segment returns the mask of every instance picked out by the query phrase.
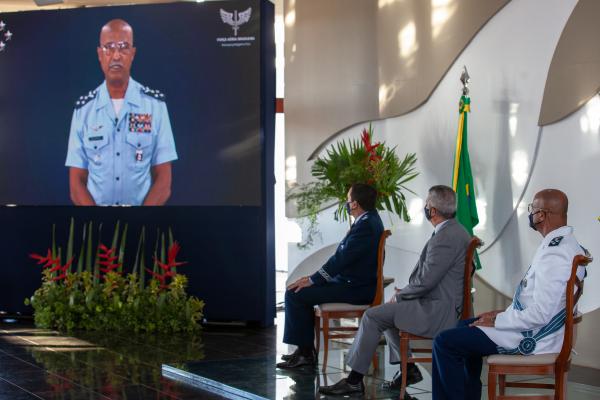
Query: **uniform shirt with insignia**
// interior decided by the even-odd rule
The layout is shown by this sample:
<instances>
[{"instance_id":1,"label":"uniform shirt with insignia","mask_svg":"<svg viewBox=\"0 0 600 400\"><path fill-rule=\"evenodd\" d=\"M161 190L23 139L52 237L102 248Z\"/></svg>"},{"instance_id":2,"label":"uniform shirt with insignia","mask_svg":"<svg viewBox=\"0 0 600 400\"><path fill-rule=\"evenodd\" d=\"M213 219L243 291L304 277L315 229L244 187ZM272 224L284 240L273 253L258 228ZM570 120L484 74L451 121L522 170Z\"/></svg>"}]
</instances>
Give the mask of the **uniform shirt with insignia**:
<instances>
[{"instance_id":1,"label":"uniform shirt with insignia","mask_svg":"<svg viewBox=\"0 0 600 400\"><path fill-rule=\"evenodd\" d=\"M105 81L96 89L81 97L76 102L71 124L66 163L66 167L75 167L88 170L87 188L97 205L141 205L151 186L151 166L177 160L175 145L164 94L144 86L130 78L120 112L116 116Z\"/></svg>"},{"instance_id":2,"label":"uniform shirt with insignia","mask_svg":"<svg viewBox=\"0 0 600 400\"><path fill-rule=\"evenodd\" d=\"M573 258L578 254L584 254L585 250L577 241L570 226L564 226L547 234L538 248L530 266L517 287L512 303L505 311L497 315L494 327L479 327L498 347L498 351L502 354L534 354L557 353L561 350L564 328L564 316L566 304L566 284L570 276ZM585 267L579 267L577 274L581 280L585 277Z\"/></svg>"}]
</instances>

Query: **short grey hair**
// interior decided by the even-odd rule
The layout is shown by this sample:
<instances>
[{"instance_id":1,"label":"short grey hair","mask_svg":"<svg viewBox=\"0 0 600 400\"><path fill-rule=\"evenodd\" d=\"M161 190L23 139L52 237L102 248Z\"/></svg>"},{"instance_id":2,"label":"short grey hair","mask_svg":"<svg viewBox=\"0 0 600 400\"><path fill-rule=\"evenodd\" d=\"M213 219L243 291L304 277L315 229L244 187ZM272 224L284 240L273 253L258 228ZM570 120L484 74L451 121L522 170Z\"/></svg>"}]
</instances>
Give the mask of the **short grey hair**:
<instances>
[{"instance_id":1,"label":"short grey hair","mask_svg":"<svg viewBox=\"0 0 600 400\"><path fill-rule=\"evenodd\" d=\"M455 217L457 207L456 202L456 194L453 189L447 186L443 185L432 186L429 190L428 195L430 206L436 209L441 216L447 219Z\"/></svg>"}]
</instances>

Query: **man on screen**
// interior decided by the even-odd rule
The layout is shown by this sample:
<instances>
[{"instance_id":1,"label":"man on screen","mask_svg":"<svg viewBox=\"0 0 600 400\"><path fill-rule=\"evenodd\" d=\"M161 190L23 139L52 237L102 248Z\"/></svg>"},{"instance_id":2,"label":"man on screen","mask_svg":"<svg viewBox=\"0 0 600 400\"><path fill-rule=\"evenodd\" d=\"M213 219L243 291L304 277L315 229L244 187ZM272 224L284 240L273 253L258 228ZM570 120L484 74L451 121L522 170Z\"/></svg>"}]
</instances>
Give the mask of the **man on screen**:
<instances>
[{"instance_id":1,"label":"man on screen","mask_svg":"<svg viewBox=\"0 0 600 400\"><path fill-rule=\"evenodd\" d=\"M164 95L137 82L129 74L137 50L133 45L133 29L125 20L115 19L102 26L97 54L106 80L101 85L76 101L70 131L66 166L70 167L69 178L71 199L75 205L164 205L169 198L171 189L171 162L177 159L177 155Z\"/></svg>"}]
</instances>

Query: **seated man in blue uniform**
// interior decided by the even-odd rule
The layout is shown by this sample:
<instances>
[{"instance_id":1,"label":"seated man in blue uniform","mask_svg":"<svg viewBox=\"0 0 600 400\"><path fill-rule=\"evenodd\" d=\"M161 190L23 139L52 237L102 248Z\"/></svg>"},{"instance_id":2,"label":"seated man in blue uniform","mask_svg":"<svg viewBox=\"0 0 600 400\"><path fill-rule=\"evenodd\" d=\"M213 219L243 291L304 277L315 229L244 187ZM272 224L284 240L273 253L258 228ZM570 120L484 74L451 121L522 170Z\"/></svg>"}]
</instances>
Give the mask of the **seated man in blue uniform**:
<instances>
[{"instance_id":1,"label":"seated man in blue uniform","mask_svg":"<svg viewBox=\"0 0 600 400\"><path fill-rule=\"evenodd\" d=\"M440 333L434 340L433 354L432 390L434 399L481 399L481 381L482 357L493 354L535 354L560 353L564 331L564 318L566 310L566 285L570 276L573 258L578 254L588 253L578 243L573 233L573 228L567 225L568 198L562 191L547 188L537 193L528 208L529 226L542 235L543 239L534 256L531 264L517 287L511 305L505 310L487 312L471 320L461 321L457 327ZM585 275L585 267L580 267L576 273L581 280Z\"/></svg>"},{"instance_id":2,"label":"seated man in blue uniform","mask_svg":"<svg viewBox=\"0 0 600 400\"><path fill-rule=\"evenodd\" d=\"M284 361L276 365L280 368L290 369L308 365L316 366L317 360L314 347L314 306L323 303L371 304L375 295L377 278L377 257L379 239L384 229L381 219L375 208L377 195L375 188L365 184L353 184L348 193L346 207L349 214L355 219L347 234L338 246L334 255L313 275L304 277L289 285L285 294L285 314L284 343L297 345L295 353L282 357Z\"/></svg>"},{"instance_id":3,"label":"seated man in blue uniform","mask_svg":"<svg viewBox=\"0 0 600 400\"><path fill-rule=\"evenodd\" d=\"M368 309L362 318L359 329L347 358L347 363L352 369L349 375L332 385L319 387L319 392L328 395L350 395L363 393L365 389L363 378L367 372L383 332L390 351L390 364L400 364L400 330L424 337L433 337L441 331L455 326L462 312L464 281L464 267L467 247L471 237L466 230L454 217L456 213L456 195L452 188L442 185L437 185L430 188L425 203L425 216L434 229L432 236L428 239L411 274L407 285L397 290L388 303ZM390 388L400 388L402 379L401 374L406 373L408 385L416 383L423 379L418 367L414 364L408 364L407 371L398 371L392 381L384 385ZM413 398L405 392L404 400Z\"/></svg>"},{"instance_id":4,"label":"seated man in blue uniform","mask_svg":"<svg viewBox=\"0 0 600 400\"><path fill-rule=\"evenodd\" d=\"M145 87L131 78L130 72L136 49L133 44L133 30L127 22L115 18L102 27L97 53L105 79L101 85L76 101L71 124L66 164L69 169L70 197L75 205L164 205L170 196L171 186L171 162L177 159L177 155L164 95L158 91Z\"/></svg>"}]
</instances>

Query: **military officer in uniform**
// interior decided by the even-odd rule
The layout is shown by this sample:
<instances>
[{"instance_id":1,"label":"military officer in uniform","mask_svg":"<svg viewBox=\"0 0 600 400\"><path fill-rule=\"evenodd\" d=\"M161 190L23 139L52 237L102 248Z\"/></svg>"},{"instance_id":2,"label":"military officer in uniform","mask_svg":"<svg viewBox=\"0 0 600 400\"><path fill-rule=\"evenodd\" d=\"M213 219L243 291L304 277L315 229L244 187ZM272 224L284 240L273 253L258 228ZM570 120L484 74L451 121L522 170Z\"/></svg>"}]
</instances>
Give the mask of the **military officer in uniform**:
<instances>
[{"instance_id":1,"label":"military officer in uniform","mask_svg":"<svg viewBox=\"0 0 600 400\"><path fill-rule=\"evenodd\" d=\"M69 168L70 195L74 205L164 205L170 196L171 182L171 162L177 159L176 151L164 94L136 82L129 74L136 50L133 44L133 30L127 22L116 18L110 21L101 29L99 46L96 51L106 80L97 88L76 100L71 126L66 163Z\"/></svg>"},{"instance_id":2,"label":"military officer in uniform","mask_svg":"<svg viewBox=\"0 0 600 400\"><path fill-rule=\"evenodd\" d=\"M377 263L379 239L384 230L382 221L376 209L377 191L369 185L357 183L352 186L347 195L346 208L350 216L354 217L354 222L347 234L338 246L335 252L319 270L312 275L301 278L288 286L285 295L285 321L283 343L296 345L297 349L291 354L282 356L283 361L277 364L277 368L290 369L316 365L317 357L314 347L314 306L318 304L338 302L356 304L368 304L372 302L376 290L377 276Z\"/></svg>"},{"instance_id":3,"label":"military officer in uniform","mask_svg":"<svg viewBox=\"0 0 600 400\"><path fill-rule=\"evenodd\" d=\"M562 191L547 188L537 193L528 208L530 227L542 235L543 239L535 254L531 264L517 287L512 303L506 310L486 312L473 319L461 322L458 327L440 333L434 340L433 350L432 390L434 399L481 399L481 380L482 357L492 354L540 354L560 352L563 339L565 314L574 310L566 310L566 285L570 276L572 261L577 254L588 253L578 243L573 233L573 228L567 225L568 198ZM580 267L577 273L582 280L585 275L585 267Z\"/></svg>"}]
</instances>

